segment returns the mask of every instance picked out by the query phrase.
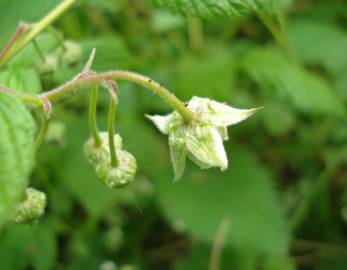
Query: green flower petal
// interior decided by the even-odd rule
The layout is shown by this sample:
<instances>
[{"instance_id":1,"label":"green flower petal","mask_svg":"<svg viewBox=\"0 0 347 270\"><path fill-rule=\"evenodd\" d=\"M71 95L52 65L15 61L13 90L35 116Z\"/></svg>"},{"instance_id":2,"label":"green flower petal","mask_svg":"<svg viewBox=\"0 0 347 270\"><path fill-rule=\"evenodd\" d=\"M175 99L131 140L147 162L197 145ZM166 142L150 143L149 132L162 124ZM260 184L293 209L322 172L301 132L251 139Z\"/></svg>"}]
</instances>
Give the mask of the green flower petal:
<instances>
[{"instance_id":1,"label":"green flower petal","mask_svg":"<svg viewBox=\"0 0 347 270\"><path fill-rule=\"evenodd\" d=\"M228 167L228 162L227 158L223 144L223 141L218 131L214 127L206 125L207 126L195 125L190 127L186 135L185 142L186 140L186 146L189 153L189 157L199 165L203 169L214 167L219 167L224 170Z\"/></svg>"},{"instance_id":2,"label":"green flower petal","mask_svg":"<svg viewBox=\"0 0 347 270\"><path fill-rule=\"evenodd\" d=\"M184 137L183 130L177 130L179 131L170 132L169 137L169 141L170 155L173 166L175 177L175 181L177 181L181 178L183 174L185 169L186 157L187 152Z\"/></svg>"},{"instance_id":3,"label":"green flower petal","mask_svg":"<svg viewBox=\"0 0 347 270\"><path fill-rule=\"evenodd\" d=\"M172 120L173 113L170 114L165 116L155 115L154 116L146 115L147 118L151 120L154 124L162 133L167 134L168 134L170 126L170 124Z\"/></svg>"},{"instance_id":4,"label":"green flower petal","mask_svg":"<svg viewBox=\"0 0 347 270\"><path fill-rule=\"evenodd\" d=\"M230 106L207 98L193 97L189 102L188 108L197 113L200 119L207 121L214 126L227 126L236 124L244 120L249 117L256 112L260 108L246 109L237 109Z\"/></svg>"}]
</instances>

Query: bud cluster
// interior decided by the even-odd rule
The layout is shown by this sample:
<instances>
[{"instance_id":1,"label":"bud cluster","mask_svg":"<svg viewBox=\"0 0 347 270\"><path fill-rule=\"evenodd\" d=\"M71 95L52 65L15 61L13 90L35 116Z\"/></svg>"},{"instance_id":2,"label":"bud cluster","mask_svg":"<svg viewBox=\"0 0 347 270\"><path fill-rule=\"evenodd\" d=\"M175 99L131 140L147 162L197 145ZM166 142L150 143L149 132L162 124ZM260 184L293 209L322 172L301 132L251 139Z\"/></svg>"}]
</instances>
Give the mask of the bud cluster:
<instances>
[{"instance_id":1,"label":"bud cluster","mask_svg":"<svg viewBox=\"0 0 347 270\"><path fill-rule=\"evenodd\" d=\"M75 63L82 57L82 49L79 44L69 40L67 40L59 47L52 52L44 56L44 60L42 62L41 58L36 64L36 68L39 73L43 74L52 72L56 71L60 67L65 67Z\"/></svg>"},{"instance_id":2,"label":"bud cluster","mask_svg":"<svg viewBox=\"0 0 347 270\"><path fill-rule=\"evenodd\" d=\"M129 184L133 181L137 168L136 160L133 155L126 151L122 149L122 141L121 137L117 134L114 135L114 140L115 148L117 159L117 165L113 166L111 162L108 134L107 132L100 132L101 143L98 147L95 143L94 138L89 138L84 147L85 156L88 161L95 166L96 173L99 179L103 181L108 187L112 188L116 188L125 186Z\"/></svg>"}]
</instances>

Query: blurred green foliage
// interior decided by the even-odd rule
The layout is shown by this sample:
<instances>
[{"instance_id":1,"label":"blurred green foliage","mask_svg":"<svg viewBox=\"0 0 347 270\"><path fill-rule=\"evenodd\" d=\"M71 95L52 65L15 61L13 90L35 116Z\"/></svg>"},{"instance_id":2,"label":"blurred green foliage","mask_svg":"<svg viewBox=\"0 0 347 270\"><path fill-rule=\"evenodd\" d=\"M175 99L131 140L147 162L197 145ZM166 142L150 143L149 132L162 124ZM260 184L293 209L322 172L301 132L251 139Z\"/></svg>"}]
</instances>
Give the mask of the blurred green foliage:
<instances>
[{"instance_id":1,"label":"blurred green foliage","mask_svg":"<svg viewBox=\"0 0 347 270\"><path fill-rule=\"evenodd\" d=\"M278 270L309 269L330 270L347 269L347 182L347 130L346 115L347 93L347 3L342 0L219 1L167 0L81 0L53 25L68 39L72 39L83 47L83 55L76 64L62 66L54 72L43 74L37 68L40 58L30 44L0 74L0 83L24 91L37 93L65 82L80 72L93 47L97 49L93 70L129 69L143 73L161 82L185 101L194 95L208 97L244 108L263 106L262 110L248 121L230 129L230 141L226 145L231 164L226 172L202 171L190 163L182 180L174 184L166 139L144 117L144 113L167 113L170 109L151 93L131 84L120 82L119 105L116 128L123 138L125 146L138 159L139 171L133 184L121 190L109 190L97 179L91 166L84 161L82 146L89 135L87 118L88 94L80 93L64 104L56 104L47 140L37 155L36 166L31 176L31 184L48 194L48 206L45 216L35 225L7 225L0 237L0 269L48 269L171 269L175 270L208 269L216 235L223 220L228 220L230 224L222 250L221 269L254 270ZM19 21L35 22L58 4L59 0L0 0L2 15L0 19L1 46L10 37ZM98 115L100 128L106 129L108 93L101 93ZM46 55L58 45L47 32L36 38L40 47ZM266 26L278 31L283 27L284 35L274 38Z\"/></svg>"}]
</instances>

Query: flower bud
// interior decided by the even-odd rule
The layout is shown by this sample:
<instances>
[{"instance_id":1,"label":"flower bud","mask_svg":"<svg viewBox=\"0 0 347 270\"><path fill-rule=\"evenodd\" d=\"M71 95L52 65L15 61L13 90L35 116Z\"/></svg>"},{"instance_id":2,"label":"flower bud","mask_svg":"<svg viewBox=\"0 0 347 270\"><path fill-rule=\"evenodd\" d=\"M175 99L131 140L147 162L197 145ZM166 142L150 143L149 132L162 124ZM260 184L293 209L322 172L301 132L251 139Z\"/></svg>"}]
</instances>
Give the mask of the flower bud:
<instances>
[{"instance_id":1,"label":"flower bud","mask_svg":"<svg viewBox=\"0 0 347 270\"><path fill-rule=\"evenodd\" d=\"M40 58L38 61L35 65L35 66L37 70L40 74L44 74L56 71L58 68L58 59L54 54L44 55L44 60L43 62Z\"/></svg>"},{"instance_id":2,"label":"flower bud","mask_svg":"<svg viewBox=\"0 0 347 270\"><path fill-rule=\"evenodd\" d=\"M101 132L99 133L101 140L101 145L96 147L95 142L93 137L92 137L87 140L84 147L85 157L87 161L95 165L99 163L103 160L107 160L108 159L110 154L109 145L108 133L106 132ZM115 148L117 149L121 149L122 147L122 138L117 134L115 134L114 137Z\"/></svg>"},{"instance_id":3,"label":"flower bud","mask_svg":"<svg viewBox=\"0 0 347 270\"><path fill-rule=\"evenodd\" d=\"M81 58L82 54L82 50L81 46L77 43L72 41L65 41L63 45L64 46L64 50L63 48L58 48L56 52L60 59L62 64L65 66L71 65L72 64L76 62Z\"/></svg>"},{"instance_id":4,"label":"flower bud","mask_svg":"<svg viewBox=\"0 0 347 270\"><path fill-rule=\"evenodd\" d=\"M125 186L129 184L133 181L137 168L136 160L133 155L128 152L123 150L117 149L116 151L118 162L117 166L112 167L110 158L101 161L96 167L96 174L108 187L113 188L121 187Z\"/></svg>"},{"instance_id":5,"label":"flower bud","mask_svg":"<svg viewBox=\"0 0 347 270\"><path fill-rule=\"evenodd\" d=\"M38 221L39 218L43 215L45 211L46 201L46 194L33 188L27 188L25 192L25 200L18 205L16 209L16 214L14 220L17 223L27 223L32 224Z\"/></svg>"}]
</instances>

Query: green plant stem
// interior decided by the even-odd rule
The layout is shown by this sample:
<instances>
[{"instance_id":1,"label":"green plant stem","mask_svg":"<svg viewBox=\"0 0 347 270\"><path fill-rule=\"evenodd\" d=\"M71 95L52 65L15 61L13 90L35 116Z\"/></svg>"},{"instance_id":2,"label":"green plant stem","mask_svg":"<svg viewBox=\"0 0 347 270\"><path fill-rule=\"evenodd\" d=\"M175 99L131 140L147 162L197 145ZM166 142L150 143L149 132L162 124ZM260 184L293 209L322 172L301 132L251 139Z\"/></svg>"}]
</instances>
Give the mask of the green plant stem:
<instances>
[{"instance_id":1,"label":"green plant stem","mask_svg":"<svg viewBox=\"0 0 347 270\"><path fill-rule=\"evenodd\" d=\"M43 100L37 95L33 94L30 94L14 90L4 86L0 85L0 92L1 92L16 96L21 99L24 103L28 104L33 107L35 108L37 107L41 107L45 104L43 104Z\"/></svg>"},{"instance_id":2,"label":"green plant stem","mask_svg":"<svg viewBox=\"0 0 347 270\"><path fill-rule=\"evenodd\" d=\"M57 30L53 27L52 26L48 26L47 29L55 39L57 43L62 49L64 51L66 51L66 47L64 43L64 39L62 35L63 34L60 34L58 30Z\"/></svg>"},{"instance_id":3,"label":"green plant stem","mask_svg":"<svg viewBox=\"0 0 347 270\"><path fill-rule=\"evenodd\" d=\"M40 48L38 44L34 38L33 41L32 40L35 49L37 52L40 58L43 63L46 61L44 54Z\"/></svg>"},{"instance_id":4,"label":"green plant stem","mask_svg":"<svg viewBox=\"0 0 347 270\"><path fill-rule=\"evenodd\" d=\"M28 33L20 39L8 50L4 56L0 61L0 67L5 65L21 50L29 43L42 31L47 27L72 5L78 0L64 0L54 9L46 16L40 21L34 25Z\"/></svg>"},{"instance_id":5,"label":"green plant stem","mask_svg":"<svg viewBox=\"0 0 347 270\"><path fill-rule=\"evenodd\" d=\"M35 152L37 152L37 151L42 143L43 143L48 127L49 123L49 118L48 118L45 116L42 123L39 133L34 143L34 145L33 147Z\"/></svg>"},{"instance_id":6,"label":"green plant stem","mask_svg":"<svg viewBox=\"0 0 347 270\"><path fill-rule=\"evenodd\" d=\"M94 139L95 145L95 146L99 147L100 146L102 141L98 132L98 130L96 122L97 101L98 97L98 86L93 84L90 97L89 112L89 124L91 133Z\"/></svg>"},{"instance_id":7,"label":"green plant stem","mask_svg":"<svg viewBox=\"0 0 347 270\"><path fill-rule=\"evenodd\" d=\"M24 93L20 93L14 90L0 86L0 91L5 92L19 96L22 100L24 102L34 107L42 106L42 99L47 98L50 102L54 102L60 100L94 84L101 83L108 80L126 80L143 86L152 90L153 93L157 95L170 105L174 110L178 111L187 122L191 122L195 119L195 115L177 98L172 94L162 85L143 75L129 71L107 71L109 72L97 73L82 73L70 81L50 91L37 95L28 94Z\"/></svg>"},{"instance_id":8,"label":"green plant stem","mask_svg":"<svg viewBox=\"0 0 347 270\"><path fill-rule=\"evenodd\" d=\"M115 117L117 102L117 98L114 94L113 96L111 96L109 109L108 122L108 129L109 145L110 149L111 165L114 167L118 166L118 161L115 147L114 140L114 127Z\"/></svg>"}]
</instances>

